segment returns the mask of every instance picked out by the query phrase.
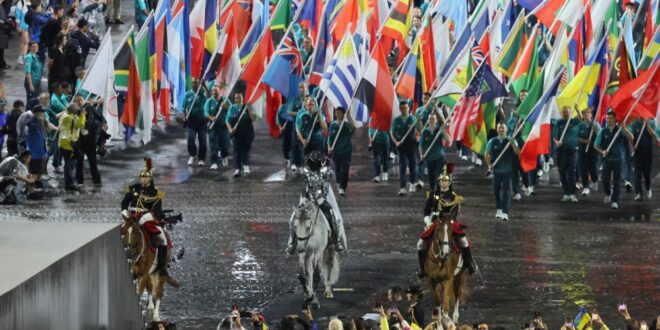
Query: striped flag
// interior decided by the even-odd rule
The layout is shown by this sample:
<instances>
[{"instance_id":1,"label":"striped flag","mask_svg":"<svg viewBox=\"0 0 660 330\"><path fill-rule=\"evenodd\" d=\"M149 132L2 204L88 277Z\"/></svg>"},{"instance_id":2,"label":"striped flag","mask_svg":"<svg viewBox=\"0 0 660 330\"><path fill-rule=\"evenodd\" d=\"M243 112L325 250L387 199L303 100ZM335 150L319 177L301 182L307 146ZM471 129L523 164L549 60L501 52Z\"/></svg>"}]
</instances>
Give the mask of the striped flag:
<instances>
[{"instance_id":1,"label":"striped flag","mask_svg":"<svg viewBox=\"0 0 660 330\"><path fill-rule=\"evenodd\" d=\"M372 57L358 86L356 94L356 98L370 110L371 116L370 127L385 131L389 131L391 127L391 123L394 118L400 115L397 99L392 82L392 78L388 70L384 52L382 48L381 41L374 47L378 47L372 52Z\"/></svg>"},{"instance_id":2,"label":"striped flag","mask_svg":"<svg viewBox=\"0 0 660 330\"><path fill-rule=\"evenodd\" d=\"M463 96L456 105L454 116L450 123L449 129L450 135L454 141L460 141L462 140L467 127L476 122L479 113L481 102L482 87L484 75L484 70L482 65L478 69L468 87L465 91Z\"/></svg>"},{"instance_id":3,"label":"striped flag","mask_svg":"<svg viewBox=\"0 0 660 330\"><path fill-rule=\"evenodd\" d=\"M340 106L348 110L358 83L360 66L355 45L351 36L347 31L325 73L320 85L320 89L324 92L328 100L336 107Z\"/></svg>"},{"instance_id":4,"label":"striped flag","mask_svg":"<svg viewBox=\"0 0 660 330\"><path fill-rule=\"evenodd\" d=\"M399 46L405 48L405 40L412 23L412 11L411 7L412 3L410 0L397 0L390 15L382 28L382 36L387 36L399 42Z\"/></svg>"}]
</instances>

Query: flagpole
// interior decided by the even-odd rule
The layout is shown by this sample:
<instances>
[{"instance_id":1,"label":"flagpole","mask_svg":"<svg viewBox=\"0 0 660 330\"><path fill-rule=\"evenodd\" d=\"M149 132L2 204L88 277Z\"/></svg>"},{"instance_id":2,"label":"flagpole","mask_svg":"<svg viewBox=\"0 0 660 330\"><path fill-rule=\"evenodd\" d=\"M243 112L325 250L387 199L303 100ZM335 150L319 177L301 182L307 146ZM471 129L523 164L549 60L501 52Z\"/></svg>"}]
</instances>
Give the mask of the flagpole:
<instances>
[{"instance_id":1,"label":"flagpole","mask_svg":"<svg viewBox=\"0 0 660 330\"><path fill-rule=\"evenodd\" d=\"M632 154L631 152L631 157L635 157L634 156L639 146L642 136L644 133L646 129L646 124L644 123L642 123L643 127L640 129L640 133L638 135L637 140L634 147Z\"/></svg>"},{"instance_id":2,"label":"flagpole","mask_svg":"<svg viewBox=\"0 0 660 330\"><path fill-rule=\"evenodd\" d=\"M330 149L333 150L334 150L336 144L338 140L340 134L344 126L345 121L346 123L346 118L344 118L341 123L337 133L334 139Z\"/></svg>"},{"instance_id":3,"label":"flagpole","mask_svg":"<svg viewBox=\"0 0 660 330\"><path fill-rule=\"evenodd\" d=\"M403 67L405 63L407 63L405 59L396 69L394 72L398 75L397 80L397 82L393 85L397 86L401 78L400 74L399 74ZM416 46L418 41L421 37L423 35L424 29L421 29L423 30L416 34L415 40L413 40L409 54L412 54L412 47ZM431 24L432 24L428 18L428 14L431 12L427 10L425 14L424 14L422 26L427 27L424 25ZM416 55L419 56L419 53ZM435 54L432 55L435 56Z\"/></svg>"},{"instance_id":4,"label":"flagpole","mask_svg":"<svg viewBox=\"0 0 660 330\"><path fill-rule=\"evenodd\" d=\"M436 135L427 149L423 154L421 157L421 158L420 162L424 160L436 142L437 142L438 138L444 134L443 127L441 126L437 129L441 132L436 133Z\"/></svg>"},{"instance_id":5,"label":"flagpole","mask_svg":"<svg viewBox=\"0 0 660 330\"><path fill-rule=\"evenodd\" d=\"M119 46L116 53L113 54L113 61L117 58L123 46L127 41L129 36L133 31L135 27L135 25L131 25L131 26L122 40L119 44Z\"/></svg>"},{"instance_id":6,"label":"flagpole","mask_svg":"<svg viewBox=\"0 0 660 330\"><path fill-rule=\"evenodd\" d=\"M515 139L522 129L524 125L525 124L521 125L518 125L518 126L512 135L509 139L508 143L506 144L504 148L498 155L495 160L495 161L490 165L494 167L499 161L504 154L505 151L507 151L510 145L511 141ZM565 67L562 66L560 71L559 72L555 77L553 81L563 74ZM523 120L522 123L526 122L532 113L534 111L530 111ZM547 104L544 106L548 106ZM552 100L549 101L552 102Z\"/></svg>"},{"instance_id":7,"label":"flagpole","mask_svg":"<svg viewBox=\"0 0 660 330\"><path fill-rule=\"evenodd\" d=\"M194 106L195 102L198 97L200 90L206 83L205 78L209 72L216 56L218 50L221 45L220 41L221 36L226 33L226 29L223 29L222 34L219 35L212 55L211 56L202 76L198 78L200 80L200 84L197 89L194 95L193 100L189 108L185 110L185 119L188 120L192 107ZM227 20L228 24L232 23L233 11Z\"/></svg>"},{"instance_id":8,"label":"flagpole","mask_svg":"<svg viewBox=\"0 0 660 330\"><path fill-rule=\"evenodd\" d=\"M576 109L571 108L568 118L566 118L566 123L561 136L560 135L559 143L563 142L563 140L567 132L570 125L570 122L572 119L574 111L578 111L578 114L580 114L579 105L580 99L584 93L584 88L591 75L595 64L595 58L593 64L592 62L589 66L586 77L579 91L574 108ZM602 39L596 49L596 53L600 51L600 49L607 40L607 39L604 35L600 37ZM609 28L612 22L610 20L605 31L609 31ZM597 56L597 54L592 54L592 56Z\"/></svg>"},{"instance_id":9,"label":"flagpole","mask_svg":"<svg viewBox=\"0 0 660 330\"><path fill-rule=\"evenodd\" d=\"M100 54L100 52L96 52L92 61L89 67L89 68L93 68ZM80 88L77 88L68 103L67 106L73 103L75 96L79 94L79 92ZM110 29L109 27L101 42L102 45L104 40L105 41L106 38L111 38L111 27ZM89 76L89 71L85 69L85 74L82 80L81 81L81 85L82 87Z\"/></svg>"},{"instance_id":10,"label":"flagpole","mask_svg":"<svg viewBox=\"0 0 660 330\"><path fill-rule=\"evenodd\" d=\"M644 86L642 88L641 93L637 96L635 101L627 113L621 124L624 125L634 109L637 105L641 99L649 85L650 80L654 77L655 73L660 65L654 65L653 71L650 75ZM608 147L606 150L609 153L610 150L619 134L621 130L620 128L615 134ZM658 59L658 55L656 55L654 61ZM622 125L622 129L624 129L623 127Z\"/></svg>"}]
</instances>

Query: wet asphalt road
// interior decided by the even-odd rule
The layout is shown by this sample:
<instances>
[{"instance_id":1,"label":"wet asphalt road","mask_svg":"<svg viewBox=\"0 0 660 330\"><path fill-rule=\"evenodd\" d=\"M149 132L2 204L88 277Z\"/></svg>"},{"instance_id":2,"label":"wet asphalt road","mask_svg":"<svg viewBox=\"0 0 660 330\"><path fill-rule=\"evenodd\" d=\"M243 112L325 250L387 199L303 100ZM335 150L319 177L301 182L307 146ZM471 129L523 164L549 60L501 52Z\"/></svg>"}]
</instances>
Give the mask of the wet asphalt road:
<instances>
[{"instance_id":1,"label":"wet asphalt road","mask_svg":"<svg viewBox=\"0 0 660 330\"><path fill-rule=\"evenodd\" d=\"M183 213L184 221L173 230L175 245L186 248L186 255L171 271L184 285L178 290L168 290L162 306L162 315L185 329L212 329L227 314L232 303L244 308L261 308L270 322L299 310L302 292L295 276L296 260L284 254L287 232L287 222L301 187L301 180L291 177L278 181L284 166L278 142L266 136L264 124L260 124L252 155L252 175L235 180L231 175L233 168L222 168L217 173L200 167L188 168L183 129L176 126L155 134L153 142L145 147L116 151L100 164L104 185L99 188L85 187L84 192L74 195L60 193L62 179L48 181L51 197L41 201L0 209L0 221L11 220L60 222L119 222L119 205L124 185L136 177L145 155L153 157L157 184L166 194L164 206ZM475 275L469 281L472 292L469 302L461 309L461 320L468 323L484 320L513 330L529 320L534 310L542 310L545 322L558 328L566 315L575 315L580 304L598 308L611 329L621 328L615 308L620 301L626 301L633 316L649 319L660 312L660 188L658 184L659 161L656 156L654 198L651 202L632 202L632 194L623 193L621 209L613 211L602 206L602 193L597 193L573 205L559 203L560 191L556 171L541 181L537 196L512 204L509 223L496 222L489 178L485 178L483 167L473 167L466 162L457 161L455 190L466 197L461 218L469 227L467 231L473 245L473 252L483 274L485 288ZM322 301L316 316L322 319L340 312L357 316L371 311L374 300L385 300L386 289L393 285L406 286L417 281L414 275L417 265L415 244L422 227L423 192L399 198L397 177L392 175L388 184L373 184L365 133L359 130L353 141L355 147L347 197L338 200L346 222L350 252L341 255L341 272L334 301ZM8 86L9 101L24 96L21 77L17 70L1 73ZM7 50L7 58L11 65L16 49ZM424 300L430 314L431 294L427 293ZM125 6L124 13L132 12L132 6ZM455 154L449 154L450 161L455 161ZM124 20L131 21L131 15L125 15ZM121 37L118 32L114 37L118 42Z\"/></svg>"}]
</instances>

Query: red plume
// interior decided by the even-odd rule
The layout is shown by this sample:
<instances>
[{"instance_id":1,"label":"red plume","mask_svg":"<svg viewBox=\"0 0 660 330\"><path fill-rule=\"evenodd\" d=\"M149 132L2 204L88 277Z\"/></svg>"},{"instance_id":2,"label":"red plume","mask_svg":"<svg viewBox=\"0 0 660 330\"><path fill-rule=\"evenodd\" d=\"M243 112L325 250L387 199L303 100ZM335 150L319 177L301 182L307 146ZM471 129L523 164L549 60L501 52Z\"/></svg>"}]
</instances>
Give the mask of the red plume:
<instances>
[{"instance_id":1,"label":"red plume","mask_svg":"<svg viewBox=\"0 0 660 330\"><path fill-rule=\"evenodd\" d=\"M448 162L447 164L446 162L447 174L449 175L453 174L454 167L454 163L452 163Z\"/></svg>"},{"instance_id":2,"label":"red plume","mask_svg":"<svg viewBox=\"0 0 660 330\"><path fill-rule=\"evenodd\" d=\"M150 170L152 169L152 159L148 157L147 157L144 158L145 166L148 170Z\"/></svg>"}]
</instances>

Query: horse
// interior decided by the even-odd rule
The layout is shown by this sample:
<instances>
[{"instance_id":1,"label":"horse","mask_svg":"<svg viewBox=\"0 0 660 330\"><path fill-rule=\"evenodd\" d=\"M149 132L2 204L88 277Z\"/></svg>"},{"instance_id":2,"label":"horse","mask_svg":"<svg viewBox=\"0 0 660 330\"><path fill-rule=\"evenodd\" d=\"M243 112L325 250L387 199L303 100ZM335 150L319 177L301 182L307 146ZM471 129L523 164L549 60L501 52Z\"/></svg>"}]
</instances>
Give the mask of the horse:
<instances>
[{"instance_id":1,"label":"horse","mask_svg":"<svg viewBox=\"0 0 660 330\"><path fill-rule=\"evenodd\" d=\"M337 282L339 274L339 261L338 254L330 239L331 231L328 221L320 208L311 200L301 197L298 207L294 211L291 222L293 225L297 242L298 262L298 278L303 288L305 300L304 306L308 304L313 308L319 309L320 305L314 290L314 279L318 275L325 286L324 299L333 299L332 286Z\"/></svg>"},{"instance_id":2,"label":"horse","mask_svg":"<svg viewBox=\"0 0 660 330\"><path fill-rule=\"evenodd\" d=\"M453 247L454 241L451 216L446 215L438 219L434 220L435 224L435 229L424 266L425 272L428 276L433 293L436 306L443 316L447 316L453 306L453 318L454 322L458 322L459 312L459 306L461 302L465 303L468 295L467 279L468 275L461 259L461 254Z\"/></svg>"},{"instance_id":3,"label":"horse","mask_svg":"<svg viewBox=\"0 0 660 330\"><path fill-rule=\"evenodd\" d=\"M136 280L136 292L139 297L146 289L148 296L148 309L152 316L152 321L160 321L159 310L164 292L164 287L166 283L176 288L180 286L169 276L162 276L159 270L149 274L149 272L156 259L157 254L149 248L147 241L148 238L139 225L136 216L126 220L122 226L122 233L125 233L124 238L128 251L131 272ZM167 254L167 260L171 260L172 249L168 247ZM165 231L168 241L172 241L169 232ZM156 298L154 304L154 297Z\"/></svg>"}]
</instances>

